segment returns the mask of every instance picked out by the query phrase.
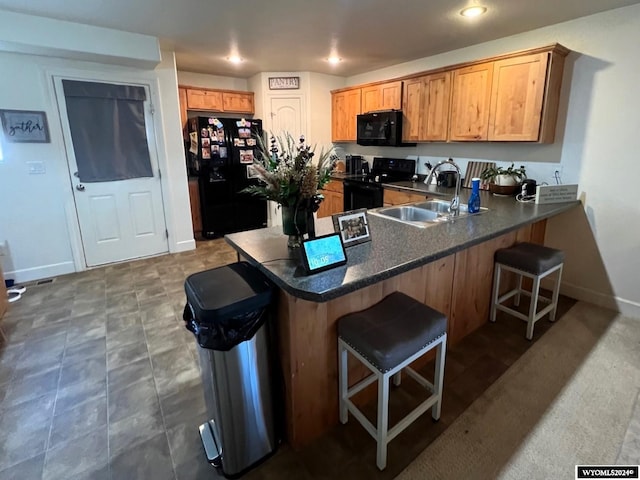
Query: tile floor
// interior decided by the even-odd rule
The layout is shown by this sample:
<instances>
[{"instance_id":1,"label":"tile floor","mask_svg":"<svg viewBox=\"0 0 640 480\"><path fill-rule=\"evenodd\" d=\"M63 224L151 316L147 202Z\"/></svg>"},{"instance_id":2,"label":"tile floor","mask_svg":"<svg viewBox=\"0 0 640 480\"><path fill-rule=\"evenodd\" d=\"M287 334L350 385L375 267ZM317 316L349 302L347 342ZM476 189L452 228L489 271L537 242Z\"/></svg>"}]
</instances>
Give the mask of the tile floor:
<instances>
[{"instance_id":1,"label":"tile floor","mask_svg":"<svg viewBox=\"0 0 640 480\"><path fill-rule=\"evenodd\" d=\"M205 479L218 477L205 459L196 427L206 419L196 343L181 321L185 298L182 284L189 274L236 261L236 254L222 239L199 243L195 251L130 262L56 278L52 283L28 287L21 300L12 304L1 325L9 341L0 347L0 479L80 480ZM244 477L250 479L393 478L407 465L475 399L533 344L524 339L524 324L510 317L480 329L447 353L442 419L436 424L425 414L389 445L389 467L382 473L375 468L375 441L354 421L333 428L329 433L302 450L294 451L284 443L273 457ZM420 402L424 394L409 380L391 395L391 422ZM535 341L552 325L543 320L536 325ZM560 317L574 302L561 298Z\"/></svg>"}]
</instances>

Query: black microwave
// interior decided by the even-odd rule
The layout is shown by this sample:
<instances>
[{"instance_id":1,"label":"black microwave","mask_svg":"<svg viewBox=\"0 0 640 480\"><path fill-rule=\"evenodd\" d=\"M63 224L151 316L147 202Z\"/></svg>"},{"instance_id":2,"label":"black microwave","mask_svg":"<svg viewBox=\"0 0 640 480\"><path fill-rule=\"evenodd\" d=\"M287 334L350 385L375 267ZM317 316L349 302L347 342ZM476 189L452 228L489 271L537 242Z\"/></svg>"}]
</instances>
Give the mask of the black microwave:
<instances>
[{"instance_id":1,"label":"black microwave","mask_svg":"<svg viewBox=\"0 0 640 480\"><path fill-rule=\"evenodd\" d=\"M403 145L402 140L402 111L392 110L390 111L380 111L357 115L357 144L365 146L398 146Z\"/></svg>"}]
</instances>

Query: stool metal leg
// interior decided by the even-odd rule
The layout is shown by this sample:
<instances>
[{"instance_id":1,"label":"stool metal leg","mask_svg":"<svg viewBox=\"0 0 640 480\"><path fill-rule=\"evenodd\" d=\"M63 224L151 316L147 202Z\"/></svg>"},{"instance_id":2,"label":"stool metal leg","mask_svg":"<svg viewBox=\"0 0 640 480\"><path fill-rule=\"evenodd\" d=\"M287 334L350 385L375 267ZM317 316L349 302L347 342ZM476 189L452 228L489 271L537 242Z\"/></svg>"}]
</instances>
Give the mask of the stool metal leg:
<instances>
[{"instance_id":1,"label":"stool metal leg","mask_svg":"<svg viewBox=\"0 0 640 480\"><path fill-rule=\"evenodd\" d=\"M432 418L436 421L440 419L441 413L444 370L446 351L446 333L443 339L437 349L435 362L434 383L433 394L438 396L438 398L432 409Z\"/></svg>"},{"instance_id":2,"label":"stool metal leg","mask_svg":"<svg viewBox=\"0 0 640 480\"><path fill-rule=\"evenodd\" d=\"M346 402L348 391L348 351L340 341L338 342L339 354L339 408L340 422L345 425L348 421L348 408Z\"/></svg>"},{"instance_id":3,"label":"stool metal leg","mask_svg":"<svg viewBox=\"0 0 640 480\"><path fill-rule=\"evenodd\" d=\"M552 302L553 308L550 313L549 320L554 323L556 315L561 279L563 267L563 264L561 264L558 272L555 285L554 290L552 297Z\"/></svg>"},{"instance_id":4,"label":"stool metal leg","mask_svg":"<svg viewBox=\"0 0 640 480\"><path fill-rule=\"evenodd\" d=\"M526 337L528 340L532 340L533 336L534 326L535 323L540 284L540 276L535 276L533 279L533 284L531 294L531 302L529 308Z\"/></svg>"},{"instance_id":5,"label":"stool metal leg","mask_svg":"<svg viewBox=\"0 0 640 480\"><path fill-rule=\"evenodd\" d=\"M518 276L518 280L517 293L515 296L514 301L514 306L519 306L520 302L520 295L522 291L522 285L523 275L519 274Z\"/></svg>"},{"instance_id":6,"label":"stool metal leg","mask_svg":"<svg viewBox=\"0 0 640 480\"><path fill-rule=\"evenodd\" d=\"M387 454L387 446L388 442L387 438L388 430L388 413L389 391L389 375L385 374L380 377L378 383L378 402L377 425L377 452L376 465L380 470L384 470L386 466Z\"/></svg>"},{"instance_id":7,"label":"stool metal leg","mask_svg":"<svg viewBox=\"0 0 640 480\"><path fill-rule=\"evenodd\" d=\"M500 283L501 269L501 265L497 262L494 267L494 273L493 286L491 306L490 319L491 323L496 321L496 306L498 302Z\"/></svg>"}]
</instances>

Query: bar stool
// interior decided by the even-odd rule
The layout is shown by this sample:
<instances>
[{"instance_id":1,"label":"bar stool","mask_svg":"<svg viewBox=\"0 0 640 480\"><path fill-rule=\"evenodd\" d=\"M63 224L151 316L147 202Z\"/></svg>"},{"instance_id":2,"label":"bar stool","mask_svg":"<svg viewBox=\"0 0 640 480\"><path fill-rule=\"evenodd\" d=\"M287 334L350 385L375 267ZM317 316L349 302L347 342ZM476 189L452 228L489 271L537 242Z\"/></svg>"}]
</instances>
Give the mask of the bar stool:
<instances>
[{"instance_id":1,"label":"bar stool","mask_svg":"<svg viewBox=\"0 0 640 480\"><path fill-rule=\"evenodd\" d=\"M496 311L500 310L527 322L526 339L531 340L533 336L534 324L550 311L549 321L555 321L564 257L564 252L559 250L531 243L521 243L508 248L497 250L495 256L494 276L490 319L491 323L496 321ZM518 274L517 287L499 296L501 275L503 270ZM527 316L501 303L515 296L514 305L518 307L521 293L532 298ZM539 295L540 280L546 277L558 271L551 299ZM522 289L522 284L523 277L531 278L533 282L531 292ZM548 303L541 311L537 311L538 300Z\"/></svg>"},{"instance_id":2,"label":"bar stool","mask_svg":"<svg viewBox=\"0 0 640 480\"><path fill-rule=\"evenodd\" d=\"M386 466L387 444L431 407L433 420L440 420L446 346L446 336L447 319L443 314L400 292L394 292L368 309L343 316L338 321L339 385L340 423L347 423L350 411L377 442L377 466L382 471ZM429 397L392 428L388 427L389 381L392 376L395 386L399 385L403 368L407 374L432 393ZM352 402L350 398L377 380L378 384L377 426L376 428ZM433 385L407 365L437 347ZM347 351L373 372L349 389L348 380Z\"/></svg>"}]
</instances>

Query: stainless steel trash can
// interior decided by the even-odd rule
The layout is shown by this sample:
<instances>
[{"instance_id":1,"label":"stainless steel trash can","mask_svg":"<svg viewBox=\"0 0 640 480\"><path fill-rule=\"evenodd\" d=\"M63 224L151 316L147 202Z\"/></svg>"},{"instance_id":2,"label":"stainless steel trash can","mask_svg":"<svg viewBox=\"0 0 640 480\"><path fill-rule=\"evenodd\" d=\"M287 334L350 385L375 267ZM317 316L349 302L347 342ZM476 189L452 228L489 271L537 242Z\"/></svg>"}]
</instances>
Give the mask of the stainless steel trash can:
<instances>
[{"instance_id":1,"label":"stainless steel trash can","mask_svg":"<svg viewBox=\"0 0 640 480\"><path fill-rule=\"evenodd\" d=\"M274 295L272 286L260 272L245 261L194 274L185 280L187 302L184 313L186 326L198 340L201 372L208 414L212 418L199 428L208 459L227 477L235 479L276 451L278 443L274 405L275 382L269 331L269 306Z\"/></svg>"}]
</instances>

